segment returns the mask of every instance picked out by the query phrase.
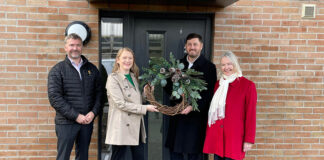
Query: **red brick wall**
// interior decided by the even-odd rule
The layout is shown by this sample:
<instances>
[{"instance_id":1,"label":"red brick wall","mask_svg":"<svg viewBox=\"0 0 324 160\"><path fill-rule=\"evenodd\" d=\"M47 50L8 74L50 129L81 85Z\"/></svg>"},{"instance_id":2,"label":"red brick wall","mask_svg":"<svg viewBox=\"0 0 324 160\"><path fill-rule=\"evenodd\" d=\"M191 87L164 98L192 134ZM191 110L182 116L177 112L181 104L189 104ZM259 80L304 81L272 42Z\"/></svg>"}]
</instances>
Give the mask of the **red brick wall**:
<instances>
[{"instance_id":1,"label":"red brick wall","mask_svg":"<svg viewBox=\"0 0 324 160\"><path fill-rule=\"evenodd\" d=\"M56 138L53 121L55 113L48 103L47 94L47 73L52 66L64 58L63 41L65 27L74 20L80 20L86 22L92 28L92 37L90 43L85 47L84 54L93 62L98 63L98 8L121 10L187 12L215 12L214 53L215 57L214 62L218 64L217 56L226 50L231 50L239 56L244 75L255 82L258 90L257 133L256 143L253 150L248 152L247 159L256 160L289 160L324 159L324 134L323 130L324 118L323 73L324 55L324 1L278 0L242 0L224 9L207 7L140 5L123 5L90 4L85 0L0 0L0 159L55 159L56 149ZM316 19L301 19L301 3L312 3L317 4ZM97 135L95 128L90 151L91 159L97 159Z\"/></svg>"},{"instance_id":2,"label":"red brick wall","mask_svg":"<svg viewBox=\"0 0 324 160\"><path fill-rule=\"evenodd\" d=\"M253 150L248 152L248 159L264 160L264 159L287 160L324 159L324 134L323 130L324 118L323 68L324 60L324 1L276 0L241 0L228 8L216 10L215 19L214 49L216 57L226 50L230 50L234 52L239 56L244 75L256 83L258 94L257 117L257 125L256 144ZM317 5L316 12L316 19L301 19L302 3L311 3ZM215 58L217 64L219 60Z\"/></svg>"},{"instance_id":3,"label":"red brick wall","mask_svg":"<svg viewBox=\"0 0 324 160\"><path fill-rule=\"evenodd\" d=\"M93 7L85 0L0 0L0 159L55 159L56 151L56 137L54 129L54 120L55 112L49 104L47 96L47 75L51 67L59 61L64 59L65 53L63 49L63 43L65 27L71 22L77 20L86 22L92 29L92 37L90 42L85 48L83 53L94 63L98 64L98 9ZM97 134L95 131L92 141L90 153L92 159L96 159L97 151Z\"/></svg>"}]
</instances>

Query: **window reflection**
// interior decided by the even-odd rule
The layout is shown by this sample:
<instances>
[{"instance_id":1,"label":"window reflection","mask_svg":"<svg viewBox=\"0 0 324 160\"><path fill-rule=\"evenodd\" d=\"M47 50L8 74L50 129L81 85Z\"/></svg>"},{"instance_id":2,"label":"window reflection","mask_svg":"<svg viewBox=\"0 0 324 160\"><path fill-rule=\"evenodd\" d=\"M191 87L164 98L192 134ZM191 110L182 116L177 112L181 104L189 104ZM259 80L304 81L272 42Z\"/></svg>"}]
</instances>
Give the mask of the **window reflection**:
<instances>
[{"instance_id":1,"label":"window reflection","mask_svg":"<svg viewBox=\"0 0 324 160\"><path fill-rule=\"evenodd\" d=\"M123 47L123 25L122 18L102 18L101 23L101 45L102 63L105 67L108 73L111 73L113 64L117 53L119 49Z\"/></svg>"}]
</instances>

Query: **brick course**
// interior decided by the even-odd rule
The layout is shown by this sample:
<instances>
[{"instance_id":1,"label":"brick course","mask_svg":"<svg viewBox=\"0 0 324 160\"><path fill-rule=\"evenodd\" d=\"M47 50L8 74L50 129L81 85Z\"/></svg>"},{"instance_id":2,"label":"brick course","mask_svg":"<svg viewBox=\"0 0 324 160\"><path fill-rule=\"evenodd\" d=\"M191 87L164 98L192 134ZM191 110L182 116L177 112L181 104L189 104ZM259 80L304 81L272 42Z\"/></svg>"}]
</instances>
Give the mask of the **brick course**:
<instances>
[{"instance_id":1,"label":"brick course","mask_svg":"<svg viewBox=\"0 0 324 160\"><path fill-rule=\"evenodd\" d=\"M245 54L239 54L241 65L244 65L243 74L252 80L256 82L258 93L257 120L257 131L256 144L251 152L249 151L246 159L257 160L262 159L283 159L287 160L304 159L324 159L323 155L324 147L321 143L324 135L322 130L323 118L323 63L323 55L322 50L324 43L322 39L323 31L321 24L324 19L322 13L324 1L311 1L277 0L273 1L257 0L240 0L240 1L216 14L225 15L231 14L233 16L221 17L225 22L238 22L243 21L243 24L239 23L227 24L219 24L215 23L215 34L220 36L214 36L215 43L225 40L230 41L231 39L232 43L221 43L222 47L214 48L216 62L218 62L217 56L224 50L229 49L236 53L245 52ZM303 3L317 4L316 19L301 19L301 7ZM225 27L247 28L238 32L222 29ZM231 36L235 34L252 35L254 32L255 36L251 37L247 37ZM251 16L238 16L247 13L245 12L250 11ZM248 38L253 38L252 43L247 43ZM216 20L221 19L216 16ZM261 36L256 34L260 32Z\"/></svg>"},{"instance_id":2,"label":"brick course","mask_svg":"<svg viewBox=\"0 0 324 160\"><path fill-rule=\"evenodd\" d=\"M91 28L94 33L98 34L98 9L90 7L89 3L85 0L64 0L60 1L44 0L1 0L0 3L0 50L1 54L0 98L0 147L0 159L42 159L46 160L55 159L56 153L56 139L54 121L55 112L49 104L47 96L47 73L53 65L64 58L65 54L64 49L62 51L65 28L67 24L82 17L82 21L92 25ZM93 54L91 61L98 65L98 36L95 35L91 40L84 51L84 55ZM97 155L97 130L94 131L90 152L90 159L96 159Z\"/></svg>"}]
</instances>

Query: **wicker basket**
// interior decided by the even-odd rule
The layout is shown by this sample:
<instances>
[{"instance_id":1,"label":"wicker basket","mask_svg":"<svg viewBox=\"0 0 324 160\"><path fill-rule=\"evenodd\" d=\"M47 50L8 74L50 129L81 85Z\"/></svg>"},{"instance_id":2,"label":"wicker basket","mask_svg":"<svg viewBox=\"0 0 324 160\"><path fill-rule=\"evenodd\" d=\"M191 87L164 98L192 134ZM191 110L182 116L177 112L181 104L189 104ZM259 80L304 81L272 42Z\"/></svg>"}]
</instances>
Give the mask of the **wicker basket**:
<instances>
[{"instance_id":1,"label":"wicker basket","mask_svg":"<svg viewBox=\"0 0 324 160\"><path fill-rule=\"evenodd\" d=\"M185 98L183 94L182 97L182 101L178 104L172 107L173 106L168 106L161 104L155 100L154 93L150 86L148 87L147 88L146 98L150 103L151 104L157 106L157 108L159 111L161 113L172 116L179 114L188 106L189 106L189 104L185 102Z\"/></svg>"}]
</instances>

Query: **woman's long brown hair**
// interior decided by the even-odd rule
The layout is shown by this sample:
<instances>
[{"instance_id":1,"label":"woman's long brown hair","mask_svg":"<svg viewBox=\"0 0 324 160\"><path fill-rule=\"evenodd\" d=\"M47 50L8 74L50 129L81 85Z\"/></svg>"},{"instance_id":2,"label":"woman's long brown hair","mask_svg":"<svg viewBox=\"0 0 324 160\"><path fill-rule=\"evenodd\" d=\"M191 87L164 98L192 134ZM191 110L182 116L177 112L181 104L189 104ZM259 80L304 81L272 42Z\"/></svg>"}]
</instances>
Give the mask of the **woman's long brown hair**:
<instances>
[{"instance_id":1,"label":"woman's long brown hair","mask_svg":"<svg viewBox=\"0 0 324 160\"><path fill-rule=\"evenodd\" d=\"M131 54L132 52L133 58L133 64L130 70L130 72L134 73L135 76L138 81L139 73L139 69L136 64L135 61L135 57L134 52L129 48L125 47L120 49L119 50L115 59L115 63L113 68L112 71L112 72L116 73L119 69L119 64L117 63L117 59L119 59L122 53L126 51L130 52Z\"/></svg>"}]
</instances>

